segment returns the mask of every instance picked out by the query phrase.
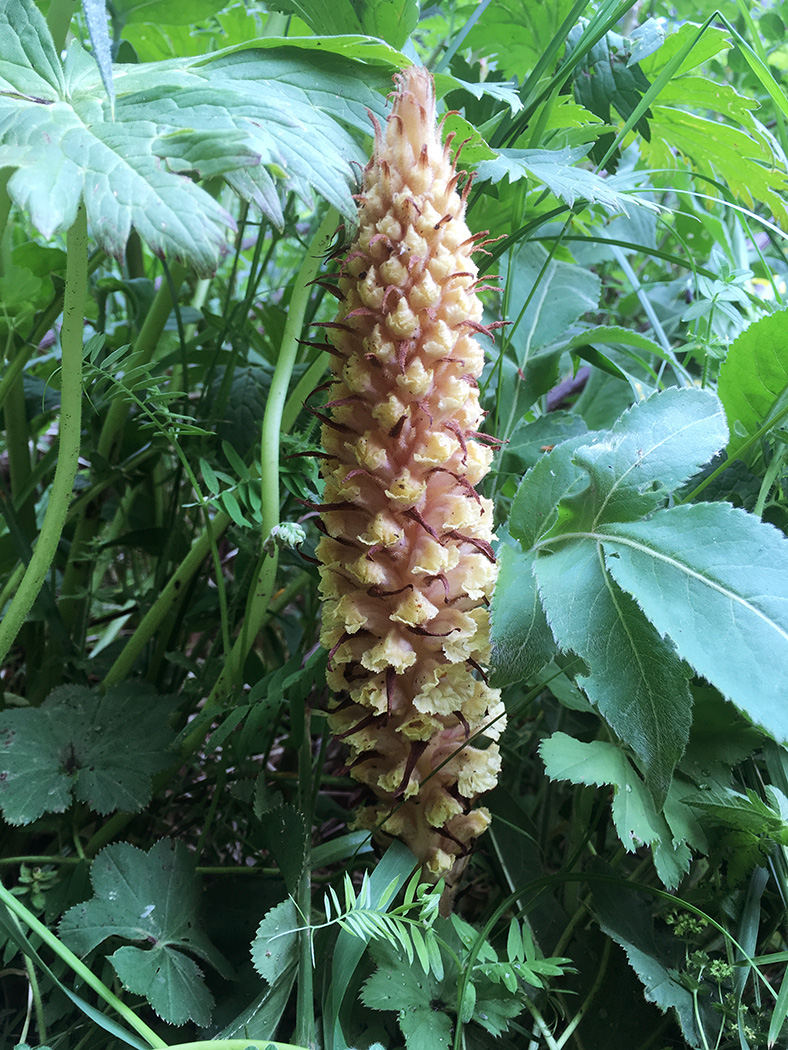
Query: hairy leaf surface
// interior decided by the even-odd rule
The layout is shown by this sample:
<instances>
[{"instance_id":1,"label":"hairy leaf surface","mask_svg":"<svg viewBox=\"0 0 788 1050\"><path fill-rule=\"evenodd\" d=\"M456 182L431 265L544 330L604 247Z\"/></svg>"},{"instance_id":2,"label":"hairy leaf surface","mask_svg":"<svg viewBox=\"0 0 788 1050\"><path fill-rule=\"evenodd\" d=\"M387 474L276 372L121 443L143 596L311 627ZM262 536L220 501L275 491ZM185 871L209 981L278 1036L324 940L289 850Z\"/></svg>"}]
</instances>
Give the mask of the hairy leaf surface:
<instances>
[{"instance_id":1,"label":"hairy leaf surface","mask_svg":"<svg viewBox=\"0 0 788 1050\"><path fill-rule=\"evenodd\" d=\"M60 934L67 946L83 956L112 936L148 945L144 948L124 946L108 958L128 990L144 995L158 1015L170 1023L180 1025L191 1019L203 1026L209 1023L213 999L204 984L200 971L188 951L229 977L227 963L198 926L200 883L185 845L164 839L156 843L147 854L128 843L114 844L99 852L91 868L93 899L68 909L60 924Z\"/></svg>"},{"instance_id":2,"label":"hairy leaf surface","mask_svg":"<svg viewBox=\"0 0 788 1050\"><path fill-rule=\"evenodd\" d=\"M14 824L27 824L48 812L63 812L71 803L73 795L99 813L121 810L133 813L143 808L150 799L152 774L164 769L172 759L167 750L175 735L167 725L172 703L138 682L126 682L105 692L76 685L58 687L39 708L8 710L0 714L0 803L6 820Z\"/></svg>"}]
</instances>

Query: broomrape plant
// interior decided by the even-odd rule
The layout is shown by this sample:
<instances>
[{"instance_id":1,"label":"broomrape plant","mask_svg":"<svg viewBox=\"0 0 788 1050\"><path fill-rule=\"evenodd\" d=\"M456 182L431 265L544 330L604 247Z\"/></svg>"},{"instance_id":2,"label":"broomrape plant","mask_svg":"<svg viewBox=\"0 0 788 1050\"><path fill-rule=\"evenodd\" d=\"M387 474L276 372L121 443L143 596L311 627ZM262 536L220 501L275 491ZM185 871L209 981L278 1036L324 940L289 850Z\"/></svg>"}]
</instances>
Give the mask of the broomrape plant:
<instances>
[{"instance_id":1,"label":"broomrape plant","mask_svg":"<svg viewBox=\"0 0 788 1050\"><path fill-rule=\"evenodd\" d=\"M478 795L494 787L501 762L495 742L482 749L467 742L482 730L497 740L505 725L499 691L487 686L482 665L489 655L488 599L496 579L491 502L474 489L489 469L493 451L478 428L483 418L476 385L485 359L474 333L485 332L472 253L479 243L464 221L465 202L455 190L460 176L436 129L434 93L429 73L415 67L403 74L385 130L376 127L375 150L362 182L358 233L342 266L339 288L342 304L337 321L326 323L333 350L334 372L323 430L325 489L321 508L326 535L318 546L324 603L322 643L330 652L328 684L341 695L330 713L331 730L349 745L351 774L372 789L379 802L360 811L355 823L404 840L433 878L457 879L474 840L489 825L489 811L471 808Z\"/></svg>"}]
</instances>

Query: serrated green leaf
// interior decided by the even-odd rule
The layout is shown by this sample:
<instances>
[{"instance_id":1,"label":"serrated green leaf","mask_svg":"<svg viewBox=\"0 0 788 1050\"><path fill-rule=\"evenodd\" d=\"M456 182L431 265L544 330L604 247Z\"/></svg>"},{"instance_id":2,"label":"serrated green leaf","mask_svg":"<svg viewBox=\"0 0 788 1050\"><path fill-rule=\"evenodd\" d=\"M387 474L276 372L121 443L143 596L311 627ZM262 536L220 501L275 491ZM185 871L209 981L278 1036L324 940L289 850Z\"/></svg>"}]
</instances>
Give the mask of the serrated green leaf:
<instances>
[{"instance_id":1,"label":"serrated green leaf","mask_svg":"<svg viewBox=\"0 0 788 1050\"><path fill-rule=\"evenodd\" d=\"M536 464L527 474L519 488L512 503L509 525L510 536L520 541L525 549L529 549L552 528L558 516L559 502L566 496L581 491L587 482L584 474L574 461L575 450L598 436L595 432L586 432L566 440L542 456Z\"/></svg>"},{"instance_id":2,"label":"serrated green leaf","mask_svg":"<svg viewBox=\"0 0 788 1050\"><path fill-rule=\"evenodd\" d=\"M214 1000L204 983L202 973L194 960L180 952L165 950L146 950L125 945L108 957L125 988L134 995L143 995L160 1018L178 1027L192 1020L201 1027L206 1027L210 1022Z\"/></svg>"},{"instance_id":3,"label":"serrated green leaf","mask_svg":"<svg viewBox=\"0 0 788 1050\"><path fill-rule=\"evenodd\" d=\"M556 446L574 437L588 433L588 428L582 417L572 412L564 411L559 409L548 413L531 422L524 422L515 429L502 454L500 472L521 475L536 465L550 451Z\"/></svg>"},{"instance_id":4,"label":"serrated green leaf","mask_svg":"<svg viewBox=\"0 0 788 1050\"><path fill-rule=\"evenodd\" d=\"M294 806L286 804L269 811L262 816L261 829L266 848L271 852L279 867L289 893L295 893L298 881L305 865L307 829L304 814Z\"/></svg>"},{"instance_id":5,"label":"serrated green leaf","mask_svg":"<svg viewBox=\"0 0 788 1050\"><path fill-rule=\"evenodd\" d=\"M788 541L778 530L741 510L722 503L674 507L656 512L648 521L599 527L599 539L604 546L606 566L612 577L631 595L662 636L670 639L679 655L746 714L751 721L779 741L788 741Z\"/></svg>"},{"instance_id":6,"label":"serrated green leaf","mask_svg":"<svg viewBox=\"0 0 788 1050\"><path fill-rule=\"evenodd\" d=\"M44 23L31 0L15 0L3 10L0 37L0 84L8 85L0 101L0 154L5 165L18 168L7 184L13 201L29 211L34 225L47 237L72 225L80 198L84 197L93 236L110 255L121 256L132 225L155 252L190 261L203 275L212 272L233 220L206 191L166 167L224 176L243 196L256 202L273 221L282 222L273 176L280 172L299 193L311 186L349 217L356 213L349 191L353 178L349 163L365 159L346 126L369 128L366 109L382 111L382 99L337 56L283 42L279 49L240 50L142 66L119 66L113 71L117 97L113 115L94 59L74 43L61 71Z\"/></svg>"},{"instance_id":7,"label":"serrated green leaf","mask_svg":"<svg viewBox=\"0 0 788 1050\"><path fill-rule=\"evenodd\" d=\"M182 953L188 952L209 963L225 976L229 976L228 965L198 926L200 882L195 873L192 859L184 845L164 839L157 842L147 854L128 843L109 845L97 855L90 870L95 897L69 909L61 920L59 931L64 943L83 956L112 936L148 944L146 949L122 949L109 958L122 981L129 979L129 989L144 995L165 1021L180 1025L190 1018L204 1025L213 1001L194 962Z\"/></svg>"},{"instance_id":8,"label":"serrated green leaf","mask_svg":"<svg viewBox=\"0 0 788 1050\"><path fill-rule=\"evenodd\" d=\"M252 962L256 970L270 985L274 985L280 975L296 962L297 956L298 929L303 925L292 900L288 899L267 912L259 925L251 947Z\"/></svg>"},{"instance_id":9,"label":"serrated green leaf","mask_svg":"<svg viewBox=\"0 0 788 1050\"><path fill-rule=\"evenodd\" d=\"M498 687L526 679L541 669L552 657L555 651L553 636L544 614L532 570L535 558L533 554L505 545L497 550L499 570L491 606L491 628L493 685Z\"/></svg>"},{"instance_id":10,"label":"serrated green leaf","mask_svg":"<svg viewBox=\"0 0 788 1050\"><path fill-rule=\"evenodd\" d=\"M620 841L630 853L643 845L652 846L657 873L668 889L674 889L688 870L691 857L684 838L674 836L664 816L656 811L651 795L621 750L614 745L603 741L582 742L559 732L541 742L539 751L548 774L552 779L567 780L577 784L611 785L615 789L612 811L613 821Z\"/></svg>"},{"instance_id":11,"label":"serrated green leaf","mask_svg":"<svg viewBox=\"0 0 788 1050\"><path fill-rule=\"evenodd\" d=\"M788 311L782 310L774 314L762 317L748 326L732 343L720 370L718 392L726 411L731 435L728 452L730 458L735 458L739 446L758 429L788 391Z\"/></svg>"},{"instance_id":12,"label":"serrated green leaf","mask_svg":"<svg viewBox=\"0 0 788 1050\"><path fill-rule=\"evenodd\" d=\"M488 983L477 991L477 998L472 1019L496 1038L500 1037L508 1028L509 1021L523 1011L523 1005L519 998L511 995L506 989L498 985Z\"/></svg>"},{"instance_id":13,"label":"serrated green leaf","mask_svg":"<svg viewBox=\"0 0 788 1050\"><path fill-rule=\"evenodd\" d=\"M659 807L665 800L674 768L685 748L691 722L691 701L687 672L669 644L662 639L633 601L608 575L600 544L587 539L557 545L554 554L539 558L535 568L542 602L555 639L561 648L575 653L585 662L588 672L577 676L580 685L621 740L631 747L642 763L648 785Z\"/></svg>"},{"instance_id":14,"label":"serrated green leaf","mask_svg":"<svg viewBox=\"0 0 788 1050\"><path fill-rule=\"evenodd\" d=\"M152 23L170 25L192 25L207 18L226 6L226 0L113 0L113 8L122 23L130 24L139 23Z\"/></svg>"},{"instance_id":15,"label":"serrated green leaf","mask_svg":"<svg viewBox=\"0 0 788 1050\"><path fill-rule=\"evenodd\" d=\"M496 55L497 67L507 79L516 78L521 81L536 64L550 44L558 28L571 9L573 0L544 0L538 4L529 0L499 0L490 4L466 38L465 45L485 55Z\"/></svg>"},{"instance_id":16,"label":"serrated green leaf","mask_svg":"<svg viewBox=\"0 0 788 1050\"><path fill-rule=\"evenodd\" d=\"M656 210L654 204L639 194L619 191L606 179L592 171L578 166L590 149L588 145L554 149L505 149L498 151L496 158L489 160L483 159L477 169L479 179L496 184L506 177L510 184L530 176L547 187L558 199L564 201L571 209L578 200L600 205L610 211L627 213L628 207L641 206Z\"/></svg>"},{"instance_id":17,"label":"serrated green leaf","mask_svg":"<svg viewBox=\"0 0 788 1050\"><path fill-rule=\"evenodd\" d=\"M114 810L137 812L150 800L152 774L165 768L171 760L167 750L174 736L167 724L172 705L171 699L157 696L150 688L136 681L110 688L103 696L99 690L80 686L63 686L53 691L39 708L10 710L0 714L0 801L6 820L15 824L28 824L46 812L63 812L71 802L72 794L98 812L108 813Z\"/></svg>"},{"instance_id":18,"label":"serrated green leaf","mask_svg":"<svg viewBox=\"0 0 788 1050\"><path fill-rule=\"evenodd\" d=\"M712 392L695 388L670 388L635 404L620 417L609 432L576 449L574 462L590 474L590 486L575 499L564 501L565 514L560 524L561 531L593 529L601 522L634 520L650 512L725 445L728 435L721 404Z\"/></svg>"}]
</instances>

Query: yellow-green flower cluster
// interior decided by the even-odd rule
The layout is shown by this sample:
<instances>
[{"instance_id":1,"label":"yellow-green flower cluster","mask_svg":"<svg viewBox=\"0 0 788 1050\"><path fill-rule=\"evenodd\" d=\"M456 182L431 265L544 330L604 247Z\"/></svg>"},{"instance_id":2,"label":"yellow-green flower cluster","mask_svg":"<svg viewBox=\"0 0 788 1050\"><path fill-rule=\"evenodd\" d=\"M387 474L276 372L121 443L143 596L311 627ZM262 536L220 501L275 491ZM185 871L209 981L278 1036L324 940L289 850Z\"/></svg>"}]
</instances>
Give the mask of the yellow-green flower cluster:
<instances>
[{"instance_id":1,"label":"yellow-green flower cluster","mask_svg":"<svg viewBox=\"0 0 788 1050\"><path fill-rule=\"evenodd\" d=\"M474 335L483 330L472 236L464 220L465 204L455 189L459 177L436 128L433 86L429 73L415 67L401 76L386 129L377 128L375 152L363 178L358 234L344 262L339 283L342 305L337 321L327 325L335 368L323 429L325 489L321 509L325 534L318 547L324 601L322 643L330 652L328 682L338 695L330 716L331 730L349 746L351 775L371 788L378 802L362 810L356 823L402 839L418 856L431 878L458 876L475 839L489 825L489 811L471 804L495 785L500 763L497 745L477 746L467 742L484 726L486 738L497 739L504 725L499 692L487 686L482 668L489 652L487 604L497 571L491 546L493 506L474 489L489 469L492 452L477 429L482 419L477 386L484 354Z\"/></svg>"}]
</instances>

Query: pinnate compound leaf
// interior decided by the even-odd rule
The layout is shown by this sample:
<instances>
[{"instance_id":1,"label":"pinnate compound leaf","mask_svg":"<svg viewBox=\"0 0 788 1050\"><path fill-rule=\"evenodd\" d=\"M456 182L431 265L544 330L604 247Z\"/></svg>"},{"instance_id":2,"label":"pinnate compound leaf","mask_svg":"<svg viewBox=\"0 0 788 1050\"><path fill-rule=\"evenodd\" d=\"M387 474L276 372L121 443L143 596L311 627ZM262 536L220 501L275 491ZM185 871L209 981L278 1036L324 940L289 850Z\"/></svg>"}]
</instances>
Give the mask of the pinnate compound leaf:
<instances>
[{"instance_id":1,"label":"pinnate compound leaf","mask_svg":"<svg viewBox=\"0 0 788 1050\"><path fill-rule=\"evenodd\" d=\"M676 826L675 830L663 814L657 813L650 793L620 748L605 741L580 742L560 731L540 743L539 751L548 775L554 780L567 780L576 784L614 787L612 814L617 834L626 849L631 853L646 844L653 849L655 865L660 878L668 889L675 888L689 868L691 856L687 843L697 844L698 839L682 820L680 814L680 800L675 800L675 784L670 789L670 807Z\"/></svg>"},{"instance_id":2,"label":"pinnate compound leaf","mask_svg":"<svg viewBox=\"0 0 788 1050\"><path fill-rule=\"evenodd\" d=\"M150 799L152 775L165 768L171 760L167 749L175 736L168 726L172 700L158 696L142 683L126 682L103 693L80 685L62 686L53 691L39 708L8 710L0 714L0 803L6 820L13 824L27 824L48 812L62 812L71 804L72 794L99 813L140 811Z\"/></svg>"},{"instance_id":3,"label":"pinnate compound leaf","mask_svg":"<svg viewBox=\"0 0 788 1050\"><path fill-rule=\"evenodd\" d=\"M732 343L720 371L718 392L726 411L731 434L728 452L731 459L736 456L738 448L748 436L754 433L788 392L788 311L782 310L772 315L763 317L749 325Z\"/></svg>"},{"instance_id":4,"label":"pinnate compound leaf","mask_svg":"<svg viewBox=\"0 0 788 1050\"><path fill-rule=\"evenodd\" d=\"M268 911L259 925L251 947L252 962L255 969L272 987L279 977L297 963L297 943L299 934L295 932L303 925L292 899L288 899Z\"/></svg>"},{"instance_id":5,"label":"pinnate compound leaf","mask_svg":"<svg viewBox=\"0 0 788 1050\"><path fill-rule=\"evenodd\" d=\"M648 521L600 526L598 537L604 547L606 569L619 585L632 596L658 632L675 646L676 652L741 710L756 725L780 742L788 742L788 541L776 528L730 505L714 503L660 509Z\"/></svg>"},{"instance_id":6,"label":"pinnate compound leaf","mask_svg":"<svg viewBox=\"0 0 788 1050\"><path fill-rule=\"evenodd\" d=\"M228 965L198 926L200 883L185 845L160 839L147 854L128 843L110 845L98 854L91 868L93 899L68 909L58 928L63 941L74 951L83 956L112 936L149 945L145 948L119 948L109 959L127 989L144 995L163 1020L180 1025L191 1019L204 1027L209 1021L213 1000L204 985L201 972L185 951L212 965L225 976L229 976Z\"/></svg>"},{"instance_id":7,"label":"pinnate compound leaf","mask_svg":"<svg viewBox=\"0 0 788 1050\"><path fill-rule=\"evenodd\" d=\"M577 676L580 685L621 740L631 746L643 765L647 783L657 805L663 805L673 771L687 744L691 722L691 701L687 672L668 642L664 641L643 615L634 600L621 590L607 573L600 545L588 539L559 545L552 555L540 557L536 565L540 596L553 633L561 648L576 653L584 662L588 672Z\"/></svg>"}]
</instances>

